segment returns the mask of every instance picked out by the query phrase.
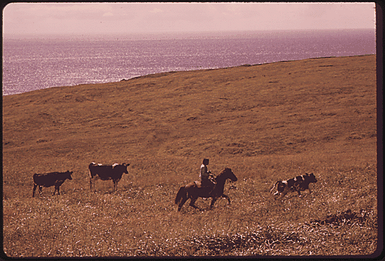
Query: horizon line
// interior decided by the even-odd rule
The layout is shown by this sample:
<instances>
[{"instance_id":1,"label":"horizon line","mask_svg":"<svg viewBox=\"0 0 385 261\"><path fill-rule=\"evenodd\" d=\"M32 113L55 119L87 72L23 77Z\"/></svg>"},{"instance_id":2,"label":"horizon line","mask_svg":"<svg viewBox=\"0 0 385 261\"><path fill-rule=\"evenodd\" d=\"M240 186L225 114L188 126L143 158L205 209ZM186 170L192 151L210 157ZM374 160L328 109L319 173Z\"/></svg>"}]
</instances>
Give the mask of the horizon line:
<instances>
[{"instance_id":1,"label":"horizon line","mask_svg":"<svg viewBox=\"0 0 385 261\"><path fill-rule=\"evenodd\" d=\"M366 30L371 30L376 31L377 28L331 28L329 29L273 29L243 30L221 30L199 31L175 31L153 32L141 32L101 33L67 33L63 34L55 33L40 33L36 34L30 33L25 34L11 33L4 33L3 31L2 38L5 39L36 38L56 38L79 37L93 37L97 38L104 37L117 37L115 36L133 37L138 38L136 37L161 36L189 36L189 35L194 36L200 35L201 36L211 36L208 34L217 34L213 36L226 36L230 34L262 33L275 32L304 32L309 31L313 32L328 31L343 31Z\"/></svg>"}]
</instances>

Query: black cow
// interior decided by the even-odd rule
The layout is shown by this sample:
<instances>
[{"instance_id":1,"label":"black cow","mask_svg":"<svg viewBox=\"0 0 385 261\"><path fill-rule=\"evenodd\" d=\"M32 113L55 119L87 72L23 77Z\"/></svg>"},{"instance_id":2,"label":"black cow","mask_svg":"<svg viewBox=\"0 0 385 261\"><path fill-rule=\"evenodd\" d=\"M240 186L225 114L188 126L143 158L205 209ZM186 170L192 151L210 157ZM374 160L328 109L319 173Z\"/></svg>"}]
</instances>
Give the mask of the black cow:
<instances>
[{"instance_id":1,"label":"black cow","mask_svg":"<svg viewBox=\"0 0 385 261\"><path fill-rule=\"evenodd\" d=\"M117 184L122 177L123 173L124 173L128 174L127 167L131 164L118 164L116 163L112 165L108 165L96 164L93 162L89 164L90 182L90 190L92 190L92 181L95 177L95 179L108 180L112 180L114 184L114 191L116 191L116 188Z\"/></svg>"},{"instance_id":2,"label":"black cow","mask_svg":"<svg viewBox=\"0 0 385 261\"><path fill-rule=\"evenodd\" d=\"M310 194L311 192L309 185L311 183L315 183L318 181L317 180L313 173L310 174L306 173L305 175L301 175L291 179L282 181L277 181L273 186L270 191L271 194L276 187L276 192L273 194L274 196L280 194L281 198L285 196L289 191L297 191L299 196L301 196L300 190L301 191L306 191L304 190L308 189Z\"/></svg>"},{"instance_id":3,"label":"black cow","mask_svg":"<svg viewBox=\"0 0 385 261\"><path fill-rule=\"evenodd\" d=\"M72 180L71 174L74 172L67 171L65 172L53 172L45 174L34 174L33 176L34 184L33 193L33 197L34 197L37 186L39 186L39 193L41 196L42 192L42 187L48 187L55 186L55 189L53 194L54 196L57 190L59 196L60 194L59 189L66 179Z\"/></svg>"}]
</instances>

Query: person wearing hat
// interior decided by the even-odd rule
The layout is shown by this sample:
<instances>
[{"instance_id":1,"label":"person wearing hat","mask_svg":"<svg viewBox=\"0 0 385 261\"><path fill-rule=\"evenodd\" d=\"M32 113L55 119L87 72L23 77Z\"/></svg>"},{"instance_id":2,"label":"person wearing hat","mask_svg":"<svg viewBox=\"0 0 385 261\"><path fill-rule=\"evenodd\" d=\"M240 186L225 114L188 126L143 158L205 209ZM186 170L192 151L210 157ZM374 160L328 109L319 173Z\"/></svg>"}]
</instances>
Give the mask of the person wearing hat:
<instances>
[{"instance_id":1,"label":"person wearing hat","mask_svg":"<svg viewBox=\"0 0 385 261\"><path fill-rule=\"evenodd\" d=\"M200 167L200 172L199 177L201 180L202 187L210 187L214 186L215 182L212 179L211 171L209 171L207 166L209 163L209 159L203 159L202 165Z\"/></svg>"}]
</instances>

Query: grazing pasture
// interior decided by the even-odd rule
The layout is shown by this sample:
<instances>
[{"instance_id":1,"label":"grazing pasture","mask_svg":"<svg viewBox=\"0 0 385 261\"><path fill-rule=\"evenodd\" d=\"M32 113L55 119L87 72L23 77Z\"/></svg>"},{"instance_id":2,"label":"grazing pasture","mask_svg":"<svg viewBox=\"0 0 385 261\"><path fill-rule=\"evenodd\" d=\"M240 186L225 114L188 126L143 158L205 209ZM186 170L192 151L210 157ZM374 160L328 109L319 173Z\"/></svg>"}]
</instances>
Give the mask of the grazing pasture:
<instances>
[{"instance_id":1,"label":"grazing pasture","mask_svg":"<svg viewBox=\"0 0 385 261\"><path fill-rule=\"evenodd\" d=\"M113 83L54 88L3 97L3 250L8 257L120 257L145 256L271 256L368 255L377 254L383 246L378 246L377 165L376 56L362 56L312 59L220 69L162 73ZM175 197L181 186L198 179L200 165L203 158L210 158L209 169L216 175L229 167L239 180L225 183L224 193L231 198L231 204L225 199L218 199L210 211L211 199L198 199L195 203L201 210L189 207L188 203L178 212ZM45 193L40 197L31 198L32 174L69 170L73 171L72 180L62 183L59 197ZM113 182L95 182L95 192L90 192L88 167L91 162L116 163L128 161L128 174L123 175L115 192ZM269 190L274 182L298 176L313 172L318 182L309 184L312 192L289 193L282 199L274 199Z\"/></svg>"}]
</instances>

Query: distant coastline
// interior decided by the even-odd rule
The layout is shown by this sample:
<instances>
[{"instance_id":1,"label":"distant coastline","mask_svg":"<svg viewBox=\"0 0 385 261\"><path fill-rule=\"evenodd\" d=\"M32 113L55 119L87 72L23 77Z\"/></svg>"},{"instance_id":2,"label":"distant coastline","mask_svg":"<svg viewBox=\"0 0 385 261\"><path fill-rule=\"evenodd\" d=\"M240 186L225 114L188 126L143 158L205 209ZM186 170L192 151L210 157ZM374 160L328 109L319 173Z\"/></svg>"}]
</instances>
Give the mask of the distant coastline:
<instances>
[{"instance_id":1,"label":"distant coastline","mask_svg":"<svg viewBox=\"0 0 385 261\"><path fill-rule=\"evenodd\" d=\"M174 71L188 71L200 69L214 69L238 66L245 64L263 64L280 61L289 61L320 57L338 57L371 54L376 54L375 30L364 29L350 30L324 30L312 31L308 30L292 31L254 31L215 33L185 33L142 35L120 35L88 38L83 36L54 38L8 39L3 39L3 96L27 92L32 90L63 86L73 86L81 84L116 82L122 79L128 79L151 74Z\"/></svg>"},{"instance_id":2,"label":"distant coastline","mask_svg":"<svg viewBox=\"0 0 385 261\"><path fill-rule=\"evenodd\" d=\"M70 34L66 35L58 34L40 34L42 35L28 34L21 35L13 34L3 34L3 40L14 40L27 39L25 40L36 39L47 40L51 39L66 40L70 39L75 40L113 40L111 41L120 40L157 40L180 39L217 39L233 37L234 38L248 38L258 36L265 36L281 34L289 34L295 32L321 33L324 32L354 32L367 31L375 32L377 28L359 28L355 29L322 29L312 30L308 29L296 30L266 30L232 31L212 31L190 32L175 32L159 33L155 32L151 33L137 33L123 34L119 33L103 34L91 34L87 35L83 34Z\"/></svg>"},{"instance_id":3,"label":"distant coastline","mask_svg":"<svg viewBox=\"0 0 385 261\"><path fill-rule=\"evenodd\" d=\"M42 89L38 89L41 90L55 88L59 88L74 87L82 85L83 86L89 86L103 84L116 84L120 82L129 82L132 80L137 80L149 78L156 78L169 75L175 73L186 73L191 72L189 73L198 72L219 70L234 69L244 67L249 67L273 64L286 63L295 62L299 62L305 60L324 60L336 58L350 58L370 56L376 56L376 54L362 54L364 55L342 56L316 57L297 60L291 60L277 61L268 63L258 64L246 64L235 66L226 67L220 68L196 69L187 70L183 71L171 71L155 73L128 78L123 78L117 81L106 82L102 83L81 83L76 85L60 86L54 86ZM18 95L20 94L32 92L38 90L30 90L32 91L15 94L5 95L3 93L3 97L8 96Z\"/></svg>"}]
</instances>

